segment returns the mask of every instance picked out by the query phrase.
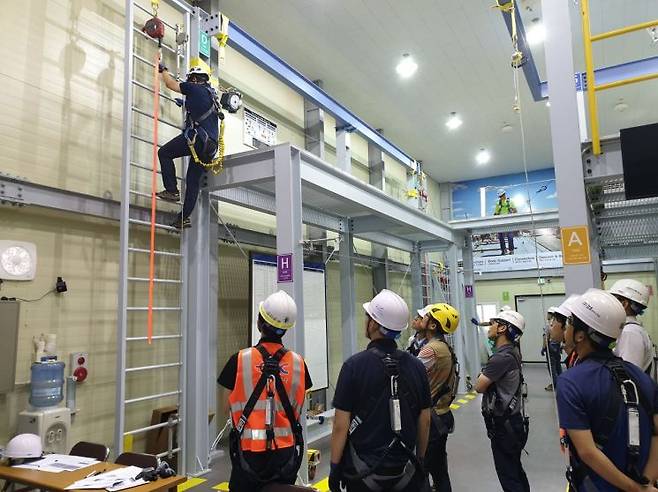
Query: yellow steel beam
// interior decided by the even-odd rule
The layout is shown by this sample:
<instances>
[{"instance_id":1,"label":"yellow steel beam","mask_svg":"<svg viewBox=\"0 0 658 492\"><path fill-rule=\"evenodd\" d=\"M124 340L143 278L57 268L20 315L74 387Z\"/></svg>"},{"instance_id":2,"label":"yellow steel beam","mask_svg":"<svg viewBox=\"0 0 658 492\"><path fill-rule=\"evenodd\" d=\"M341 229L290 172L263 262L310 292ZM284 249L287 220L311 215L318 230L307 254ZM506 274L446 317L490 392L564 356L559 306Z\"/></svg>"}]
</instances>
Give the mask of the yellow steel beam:
<instances>
[{"instance_id":1,"label":"yellow steel beam","mask_svg":"<svg viewBox=\"0 0 658 492\"><path fill-rule=\"evenodd\" d=\"M591 41L593 42L618 36L632 32L636 31L650 28L658 25L658 18L657 20L649 21L621 28L591 36Z\"/></svg>"},{"instance_id":2,"label":"yellow steel beam","mask_svg":"<svg viewBox=\"0 0 658 492\"><path fill-rule=\"evenodd\" d=\"M641 82L658 78L658 73L653 73L629 78L596 86L594 90L599 91L619 87L639 82Z\"/></svg>"},{"instance_id":3,"label":"yellow steel beam","mask_svg":"<svg viewBox=\"0 0 658 492\"><path fill-rule=\"evenodd\" d=\"M595 89L595 80L592 51L592 42L590 19L590 15L589 0L581 0L580 4L581 6L583 36L585 56L587 80L587 92L592 138L593 155L601 155L601 148L599 131L598 110Z\"/></svg>"}]
</instances>

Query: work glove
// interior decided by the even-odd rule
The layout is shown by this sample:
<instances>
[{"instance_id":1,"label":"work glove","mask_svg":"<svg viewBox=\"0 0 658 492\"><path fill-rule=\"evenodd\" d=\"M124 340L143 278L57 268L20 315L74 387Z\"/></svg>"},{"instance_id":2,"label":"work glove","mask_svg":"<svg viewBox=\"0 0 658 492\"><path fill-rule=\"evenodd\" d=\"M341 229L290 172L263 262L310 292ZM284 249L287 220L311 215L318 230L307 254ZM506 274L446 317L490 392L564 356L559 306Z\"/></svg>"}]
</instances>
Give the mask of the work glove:
<instances>
[{"instance_id":1,"label":"work glove","mask_svg":"<svg viewBox=\"0 0 658 492\"><path fill-rule=\"evenodd\" d=\"M479 322L478 319L474 318L471 318L471 321L474 325L479 326Z\"/></svg>"},{"instance_id":2,"label":"work glove","mask_svg":"<svg viewBox=\"0 0 658 492\"><path fill-rule=\"evenodd\" d=\"M159 63L158 65L158 69L159 73L161 73L168 70L166 66L162 63Z\"/></svg>"},{"instance_id":3,"label":"work glove","mask_svg":"<svg viewBox=\"0 0 658 492\"><path fill-rule=\"evenodd\" d=\"M183 107L184 102L182 98L175 98L174 100L176 105L179 107Z\"/></svg>"},{"instance_id":4,"label":"work glove","mask_svg":"<svg viewBox=\"0 0 658 492\"><path fill-rule=\"evenodd\" d=\"M344 481L342 477L342 468L340 464L330 463L330 472L328 480L329 490L332 492L341 492L345 485Z\"/></svg>"}]
</instances>

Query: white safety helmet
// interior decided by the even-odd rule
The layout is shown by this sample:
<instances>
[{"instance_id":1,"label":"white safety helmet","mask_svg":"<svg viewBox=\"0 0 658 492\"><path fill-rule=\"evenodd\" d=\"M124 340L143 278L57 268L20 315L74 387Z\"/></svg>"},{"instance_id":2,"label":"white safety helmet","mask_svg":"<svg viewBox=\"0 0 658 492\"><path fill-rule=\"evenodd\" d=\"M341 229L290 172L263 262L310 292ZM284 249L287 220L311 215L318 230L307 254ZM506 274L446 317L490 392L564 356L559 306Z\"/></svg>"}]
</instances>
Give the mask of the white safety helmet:
<instances>
[{"instance_id":1,"label":"white safety helmet","mask_svg":"<svg viewBox=\"0 0 658 492\"><path fill-rule=\"evenodd\" d=\"M16 436L9 441L3 453L3 457L15 459L36 458L40 457L43 453L42 443L40 437L37 435L28 433L24 433Z\"/></svg>"},{"instance_id":2,"label":"white safety helmet","mask_svg":"<svg viewBox=\"0 0 658 492\"><path fill-rule=\"evenodd\" d=\"M499 190L498 188L497 194L499 198L506 194L506 193L505 189L500 188Z\"/></svg>"},{"instance_id":3,"label":"white safety helmet","mask_svg":"<svg viewBox=\"0 0 658 492\"><path fill-rule=\"evenodd\" d=\"M558 306L549 308L549 313L555 314L559 314L567 318L571 316L570 303L580 296L573 294L571 296Z\"/></svg>"},{"instance_id":4,"label":"white safety helmet","mask_svg":"<svg viewBox=\"0 0 658 492\"><path fill-rule=\"evenodd\" d=\"M547 310L547 314L555 314L555 313L559 311L557 311L558 307L556 306L550 306Z\"/></svg>"},{"instance_id":5,"label":"white safety helmet","mask_svg":"<svg viewBox=\"0 0 658 492\"><path fill-rule=\"evenodd\" d=\"M273 327L282 330L286 330L293 327L296 321L297 311L296 304L293 298L284 291L280 290L279 291L267 297L264 301L259 304L259 313L266 322Z\"/></svg>"},{"instance_id":6,"label":"white safety helmet","mask_svg":"<svg viewBox=\"0 0 658 492\"><path fill-rule=\"evenodd\" d=\"M513 310L512 309L509 305L505 305L501 307L500 312L507 311Z\"/></svg>"},{"instance_id":7,"label":"white safety helmet","mask_svg":"<svg viewBox=\"0 0 658 492\"><path fill-rule=\"evenodd\" d=\"M501 311L493 320L499 320L504 322L512 326L518 333L512 333L514 342L518 341L523 334L525 327L525 318L519 313L510 309L505 311Z\"/></svg>"},{"instance_id":8,"label":"white safety helmet","mask_svg":"<svg viewBox=\"0 0 658 492\"><path fill-rule=\"evenodd\" d=\"M406 302L397 294L387 289L383 289L369 302L364 303L363 307L367 314L375 321L384 328L398 334L408 327L409 311Z\"/></svg>"},{"instance_id":9,"label":"white safety helmet","mask_svg":"<svg viewBox=\"0 0 658 492\"><path fill-rule=\"evenodd\" d=\"M611 339L616 339L620 336L626 317L625 311L621 303L610 293L599 289L591 288L571 303L571 311L572 315L580 320L592 330Z\"/></svg>"},{"instance_id":10,"label":"white safety helmet","mask_svg":"<svg viewBox=\"0 0 658 492\"><path fill-rule=\"evenodd\" d=\"M417 310L417 314L422 318L428 313L432 305L430 304L431 305L427 305L422 308Z\"/></svg>"},{"instance_id":11,"label":"white safety helmet","mask_svg":"<svg viewBox=\"0 0 658 492\"><path fill-rule=\"evenodd\" d=\"M648 306L650 294L649 289L647 286L636 280L632 279L622 279L615 282L609 290L611 294L620 296L636 303L644 308Z\"/></svg>"},{"instance_id":12,"label":"white safety helmet","mask_svg":"<svg viewBox=\"0 0 658 492\"><path fill-rule=\"evenodd\" d=\"M197 65L190 68L185 76L189 79L192 75L202 76L206 78L206 80L210 80L210 75L207 70L202 67Z\"/></svg>"}]
</instances>

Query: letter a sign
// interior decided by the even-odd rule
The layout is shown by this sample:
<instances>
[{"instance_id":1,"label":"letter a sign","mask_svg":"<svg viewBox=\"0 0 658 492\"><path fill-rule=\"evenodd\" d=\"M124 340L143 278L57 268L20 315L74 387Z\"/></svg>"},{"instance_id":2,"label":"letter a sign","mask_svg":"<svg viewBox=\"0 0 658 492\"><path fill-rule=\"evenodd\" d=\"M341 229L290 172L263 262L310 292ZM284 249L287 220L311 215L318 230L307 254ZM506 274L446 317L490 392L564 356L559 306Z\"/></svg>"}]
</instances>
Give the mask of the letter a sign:
<instances>
[{"instance_id":1,"label":"letter a sign","mask_svg":"<svg viewBox=\"0 0 658 492\"><path fill-rule=\"evenodd\" d=\"M586 264L591 263L591 259L588 226L575 226L573 227L565 227L561 229L561 234L563 257L563 264L567 265Z\"/></svg>"}]
</instances>

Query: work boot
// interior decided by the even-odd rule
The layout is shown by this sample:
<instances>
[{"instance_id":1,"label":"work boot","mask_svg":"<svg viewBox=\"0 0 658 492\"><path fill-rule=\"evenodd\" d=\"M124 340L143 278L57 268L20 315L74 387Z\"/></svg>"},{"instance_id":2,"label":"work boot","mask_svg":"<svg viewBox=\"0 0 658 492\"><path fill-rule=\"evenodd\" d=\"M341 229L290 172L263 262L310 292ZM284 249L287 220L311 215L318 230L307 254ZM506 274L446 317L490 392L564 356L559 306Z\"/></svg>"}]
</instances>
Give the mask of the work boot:
<instances>
[{"instance_id":1,"label":"work boot","mask_svg":"<svg viewBox=\"0 0 658 492\"><path fill-rule=\"evenodd\" d=\"M183 219L181 215L179 214L176 218L170 225L170 226L180 230L184 228L190 228L191 226L191 222L189 218L190 217L186 218Z\"/></svg>"},{"instance_id":2,"label":"work boot","mask_svg":"<svg viewBox=\"0 0 658 492\"><path fill-rule=\"evenodd\" d=\"M157 195L155 196L162 200L170 202L178 203L180 200L180 194L178 190L174 191L173 192L166 189L155 194Z\"/></svg>"},{"instance_id":3,"label":"work boot","mask_svg":"<svg viewBox=\"0 0 658 492\"><path fill-rule=\"evenodd\" d=\"M552 392L553 390L554 389L552 384L548 384L545 388L545 392L546 391Z\"/></svg>"}]
</instances>

